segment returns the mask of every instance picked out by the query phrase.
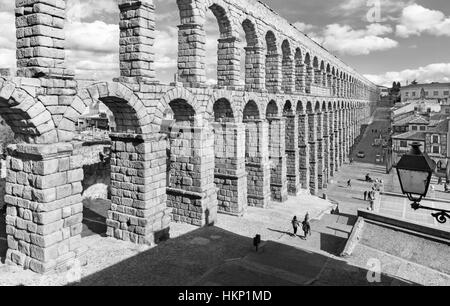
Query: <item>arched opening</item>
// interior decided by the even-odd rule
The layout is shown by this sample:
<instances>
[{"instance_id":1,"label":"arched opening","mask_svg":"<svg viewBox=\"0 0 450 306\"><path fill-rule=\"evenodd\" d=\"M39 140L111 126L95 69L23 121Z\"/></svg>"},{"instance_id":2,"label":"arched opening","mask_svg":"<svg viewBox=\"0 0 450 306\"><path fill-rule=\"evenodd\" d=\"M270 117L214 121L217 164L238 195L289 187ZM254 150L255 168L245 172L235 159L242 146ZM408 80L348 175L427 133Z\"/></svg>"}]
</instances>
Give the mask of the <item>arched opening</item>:
<instances>
[{"instance_id":1,"label":"arched opening","mask_svg":"<svg viewBox=\"0 0 450 306\"><path fill-rule=\"evenodd\" d=\"M272 93L276 93L278 90L281 82L280 77L281 71L280 67L280 63L277 45L277 41L275 35L272 31L268 31L265 38L266 40L266 51L267 49L265 68L266 66L266 89Z\"/></svg>"},{"instance_id":2,"label":"arched opening","mask_svg":"<svg viewBox=\"0 0 450 306\"><path fill-rule=\"evenodd\" d=\"M302 53L300 48L297 48L295 54L294 60L295 64L295 91L299 93L303 93L304 92L305 84L305 71L303 63Z\"/></svg>"},{"instance_id":3,"label":"arched opening","mask_svg":"<svg viewBox=\"0 0 450 306\"><path fill-rule=\"evenodd\" d=\"M218 211L223 213L239 215L242 214L247 204L246 192L245 169L244 151L242 148L245 142L244 129L243 125L236 125L233 112L230 102L226 98L221 98L215 102L213 107L215 122L213 123L214 137L214 153L215 159L214 182L217 189L217 195Z\"/></svg>"},{"instance_id":4,"label":"arched opening","mask_svg":"<svg viewBox=\"0 0 450 306\"><path fill-rule=\"evenodd\" d=\"M313 60L314 78L314 85L320 85L321 81L320 69L319 65L319 61L317 57L314 57Z\"/></svg>"},{"instance_id":5,"label":"arched opening","mask_svg":"<svg viewBox=\"0 0 450 306\"><path fill-rule=\"evenodd\" d=\"M230 103L227 99L223 98L218 100L214 103L213 110L214 114L215 122L220 123L234 122L234 116L232 108Z\"/></svg>"},{"instance_id":6,"label":"arched opening","mask_svg":"<svg viewBox=\"0 0 450 306\"><path fill-rule=\"evenodd\" d=\"M298 119L295 114L291 101L286 101L283 110L283 116L285 119L285 147L287 169L286 173L286 177L288 185L288 193L292 195L296 196L300 188L299 168L298 141Z\"/></svg>"},{"instance_id":7,"label":"arched opening","mask_svg":"<svg viewBox=\"0 0 450 306\"><path fill-rule=\"evenodd\" d=\"M245 89L249 91L259 89L263 86L264 69L260 43L259 43L258 39L258 35L254 23L248 19L247 19L242 22L242 27L244 31L246 44L245 51L245 57L244 61L245 65L241 65L241 71L243 68L243 72L245 77Z\"/></svg>"},{"instance_id":8,"label":"arched opening","mask_svg":"<svg viewBox=\"0 0 450 306\"><path fill-rule=\"evenodd\" d=\"M282 44L282 88L284 92L289 93L293 92L294 84L294 65L293 56L290 44L288 40L284 40Z\"/></svg>"},{"instance_id":9,"label":"arched opening","mask_svg":"<svg viewBox=\"0 0 450 306\"><path fill-rule=\"evenodd\" d=\"M311 92L311 88L313 81L314 76L313 74L314 72L313 71L310 55L309 53L306 53L304 62L306 69L305 91L308 94L312 93Z\"/></svg>"},{"instance_id":10,"label":"arched opening","mask_svg":"<svg viewBox=\"0 0 450 306\"><path fill-rule=\"evenodd\" d=\"M243 113L243 121L245 125L245 166L247 177L247 197L249 206L263 208L267 207L270 197L270 172L267 168L268 156L268 145L266 140L267 134L267 125L262 119L260 111L258 106L254 100L249 100L245 106Z\"/></svg>"},{"instance_id":11,"label":"arched opening","mask_svg":"<svg viewBox=\"0 0 450 306\"><path fill-rule=\"evenodd\" d=\"M240 38L233 35L232 26L227 11L221 6L217 4L212 4L206 11L205 19L206 45L206 72L207 84L212 85L217 85L221 87L235 85L239 82L241 73L240 68L240 62L241 58L240 51Z\"/></svg>"}]
</instances>

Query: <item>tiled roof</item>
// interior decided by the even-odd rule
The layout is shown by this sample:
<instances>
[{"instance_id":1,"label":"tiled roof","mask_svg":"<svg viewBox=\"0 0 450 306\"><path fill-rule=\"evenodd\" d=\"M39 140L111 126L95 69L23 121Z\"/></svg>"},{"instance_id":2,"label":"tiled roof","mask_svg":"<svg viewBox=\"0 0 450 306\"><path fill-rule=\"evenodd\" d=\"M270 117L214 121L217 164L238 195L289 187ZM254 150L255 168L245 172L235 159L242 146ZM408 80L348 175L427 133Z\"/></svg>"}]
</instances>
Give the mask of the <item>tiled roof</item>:
<instances>
[{"instance_id":1,"label":"tiled roof","mask_svg":"<svg viewBox=\"0 0 450 306\"><path fill-rule=\"evenodd\" d=\"M393 139L397 139L412 140L416 140L425 141L425 132L411 131L408 132L392 136Z\"/></svg>"},{"instance_id":2,"label":"tiled roof","mask_svg":"<svg viewBox=\"0 0 450 306\"><path fill-rule=\"evenodd\" d=\"M430 133L448 133L449 131L449 119L448 119L440 121L435 127L433 127L428 129L427 132Z\"/></svg>"},{"instance_id":3,"label":"tiled roof","mask_svg":"<svg viewBox=\"0 0 450 306\"><path fill-rule=\"evenodd\" d=\"M411 121L419 120L424 124L428 124L428 120L427 120L423 117L424 116L413 114L396 121L395 120L393 126L404 126L409 124L413 122Z\"/></svg>"},{"instance_id":4,"label":"tiled roof","mask_svg":"<svg viewBox=\"0 0 450 306\"><path fill-rule=\"evenodd\" d=\"M411 84L407 86L402 87L401 89L420 88L418 89L423 88L434 87L438 86L445 87L450 87L450 83L428 83L426 84Z\"/></svg>"}]
</instances>

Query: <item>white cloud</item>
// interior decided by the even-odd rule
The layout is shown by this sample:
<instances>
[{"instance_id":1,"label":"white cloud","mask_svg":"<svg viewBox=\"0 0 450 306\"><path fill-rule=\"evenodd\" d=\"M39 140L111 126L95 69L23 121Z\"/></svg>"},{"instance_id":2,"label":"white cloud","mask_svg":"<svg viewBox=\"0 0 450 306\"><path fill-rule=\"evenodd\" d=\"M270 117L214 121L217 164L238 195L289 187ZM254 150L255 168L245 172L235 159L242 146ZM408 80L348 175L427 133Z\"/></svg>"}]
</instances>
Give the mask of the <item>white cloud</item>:
<instances>
[{"instance_id":1,"label":"white cloud","mask_svg":"<svg viewBox=\"0 0 450 306\"><path fill-rule=\"evenodd\" d=\"M117 0L68 0L66 10L67 20L73 22L80 22L85 19L94 16L95 14L114 13L119 11L118 6Z\"/></svg>"},{"instance_id":2,"label":"white cloud","mask_svg":"<svg viewBox=\"0 0 450 306\"><path fill-rule=\"evenodd\" d=\"M397 25L396 30L397 35L403 38L407 38L413 35L420 35L424 33L437 36L450 36L450 17L446 17L443 12L429 9L417 4L413 4L403 9L399 24Z\"/></svg>"},{"instance_id":3,"label":"white cloud","mask_svg":"<svg viewBox=\"0 0 450 306\"><path fill-rule=\"evenodd\" d=\"M295 27L302 32L304 32L305 33L314 31L317 27L313 25L304 23L302 22L296 22L295 24L294 22L294 27Z\"/></svg>"},{"instance_id":4,"label":"white cloud","mask_svg":"<svg viewBox=\"0 0 450 306\"><path fill-rule=\"evenodd\" d=\"M309 34L312 38L329 50L339 52L340 54L357 55L366 55L376 51L382 51L391 49L398 46L398 42L392 39L382 36L392 33L392 29L389 25L375 24L370 24L365 29L355 30L350 25L331 24L326 27L323 32L318 34L314 33Z\"/></svg>"},{"instance_id":5,"label":"white cloud","mask_svg":"<svg viewBox=\"0 0 450 306\"><path fill-rule=\"evenodd\" d=\"M382 74L376 75L365 75L367 78L376 84L387 86L392 85L392 82L400 82L405 85L407 81L411 82L415 80L422 83L439 82L450 82L450 63L436 63L414 69L407 69L400 71L393 71Z\"/></svg>"},{"instance_id":6,"label":"white cloud","mask_svg":"<svg viewBox=\"0 0 450 306\"><path fill-rule=\"evenodd\" d=\"M362 12L363 19L367 19L367 15L372 13L374 8L379 8L379 11L381 19L380 22L385 22L391 20L395 20L399 17L395 16L406 6L413 4L416 0L377 0L373 1L367 0L347 0L340 4L338 8L337 13L348 17Z\"/></svg>"}]
</instances>

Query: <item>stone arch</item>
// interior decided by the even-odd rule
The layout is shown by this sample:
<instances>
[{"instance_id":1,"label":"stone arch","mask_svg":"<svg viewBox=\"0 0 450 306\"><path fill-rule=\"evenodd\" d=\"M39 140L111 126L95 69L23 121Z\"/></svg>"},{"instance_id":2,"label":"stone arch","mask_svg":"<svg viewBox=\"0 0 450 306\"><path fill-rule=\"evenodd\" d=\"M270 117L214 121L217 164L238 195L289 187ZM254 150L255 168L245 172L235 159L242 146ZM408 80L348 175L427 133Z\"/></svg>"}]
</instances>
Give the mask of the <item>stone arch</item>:
<instances>
[{"instance_id":1,"label":"stone arch","mask_svg":"<svg viewBox=\"0 0 450 306\"><path fill-rule=\"evenodd\" d=\"M306 113L309 114L313 114L314 112L313 103L312 105L311 101L308 101L306 105Z\"/></svg>"},{"instance_id":2,"label":"stone arch","mask_svg":"<svg viewBox=\"0 0 450 306\"><path fill-rule=\"evenodd\" d=\"M306 113L306 107L303 102L304 101L299 100L298 102L297 100L297 104L296 109L297 115L301 115Z\"/></svg>"},{"instance_id":3,"label":"stone arch","mask_svg":"<svg viewBox=\"0 0 450 306\"><path fill-rule=\"evenodd\" d=\"M205 1L205 10L208 9L213 13L216 18L219 27L220 37L222 39L233 37L237 37L236 33L237 29L235 29L231 20L231 14L228 9L228 5L221 1L216 0L212 1Z\"/></svg>"},{"instance_id":4,"label":"stone arch","mask_svg":"<svg viewBox=\"0 0 450 306\"><path fill-rule=\"evenodd\" d=\"M298 92L304 92L305 82L305 75L302 52L300 48L296 48L295 53L294 59L295 73L295 91Z\"/></svg>"},{"instance_id":5,"label":"stone arch","mask_svg":"<svg viewBox=\"0 0 450 306\"><path fill-rule=\"evenodd\" d=\"M308 51L305 55L304 64L309 67L311 67L311 57L309 52Z\"/></svg>"},{"instance_id":6,"label":"stone arch","mask_svg":"<svg viewBox=\"0 0 450 306\"><path fill-rule=\"evenodd\" d=\"M332 110L333 112L333 103L330 101L329 100L327 107L327 111L331 112Z\"/></svg>"},{"instance_id":7,"label":"stone arch","mask_svg":"<svg viewBox=\"0 0 450 306\"><path fill-rule=\"evenodd\" d=\"M197 102L197 108L195 105L191 104L194 108L197 115L198 123L200 123L200 117L203 116L202 119L207 120L214 121L215 117L214 110L214 105L220 100L227 100L231 109L232 114L232 118L236 119L238 115L238 111L239 107L235 101L230 91L224 90L214 90L207 101L202 102L204 103ZM189 100L185 99L188 101L193 101ZM204 115L200 114L204 113Z\"/></svg>"},{"instance_id":8,"label":"stone arch","mask_svg":"<svg viewBox=\"0 0 450 306\"><path fill-rule=\"evenodd\" d=\"M287 100L284 105L283 110L283 115L285 116L290 115L294 115L294 110L293 105L290 100Z\"/></svg>"},{"instance_id":9,"label":"stone arch","mask_svg":"<svg viewBox=\"0 0 450 306\"><path fill-rule=\"evenodd\" d=\"M289 93L293 91L294 83L294 65L293 54L289 40L285 39L282 44L282 88L285 92Z\"/></svg>"},{"instance_id":10,"label":"stone arch","mask_svg":"<svg viewBox=\"0 0 450 306\"><path fill-rule=\"evenodd\" d=\"M314 103L314 113L321 113L322 109L322 106L320 102L319 101L316 101L315 105Z\"/></svg>"},{"instance_id":11,"label":"stone arch","mask_svg":"<svg viewBox=\"0 0 450 306\"><path fill-rule=\"evenodd\" d=\"M246 104L243 111L243 119L244 121L251 120L257 120L261 119L261 117L258 105L257 104L254 100L249 100Z\"/></svg>"},{"instance_id":12,"label":"stone arch","mask_svg":"<svg viewBox=\"0 0 450 306\"><path fill-rule=\"evenodd\" d=\"M99 101L106 105L110 109L114 115L117 132L140 134L147 134L152 132L151 120L142 101L138 98L132 90L122 84L115 82L102 82L90 86L81 90L78 95L73 101L64 114L63 118L57 128L63 132L72 134L75 129L75 121L84 113L88 106Z\"/></svg>"},{"instance_id":13,"label":"stone arch","mask_svg":"<svg viewBox=\"0 0 450 306\"><path fill-rule=\"evenodd\" d=\"M171 119L175 120L178 126L194 126L196 122L195 121L196 113L193 107L190 105L188 101L180 98L177 98L169 102L170 109L173 117Z\"/></svg>"},{"instance_id":14,"label":"stone arch","mask_svg":"<svg viewBox=\"0 0 450 306\"><path fill-rule=\"evenodd\" d=\"M203 108L205 108L197 98L197 96L190 91L182 87L176 87L166 92L164 96L160 98L159 102L157 103L155 113L151 117L151 122L153 125L153 127L158 133L163 119L163 114L170 110L170 102L178 99L186 101L194 110L196 114L195 121L195 125L202 125L203 118L199 115L204 112L211 118L213 111L213 103L211 99L205 112Z\"/></svg>"},{"instance_id":15,"label":"stone arch","mask_svg":"<svg viewBox=\"0 0 450 306\"><path fill-rule=\"evenodd\" d=\"M244 31L246 42L247 44L245 48L245 80L246 90L259 89L263 87L263 81L265 73L264 68L264 61L261 55L262 46L259 34L256 23L248 18L246 18L242 23L242 27Z\"/></svg>"},{"instance_id":16,"label":"stone arch","mask_svg":"<svg viewBox=\"0 0 450 306\"><path fill-rule=\"evenodd\" d=\"M266 74L265 81L266 85L266 89L270 92L277 92L279 88L281 79L281 63L279 57L279 53L277 43L277 39L273 31L268 31L265 38L266 40L266 62L265 60Z\"/></svg>"},{"instance_id":17,"label":"stone arch","mask_svg":"<svg viewBox=\"0 0 450 306\"><path fill-rule=\"evenodd\" d=\"M216 101L213 106L214 117L214 121L219 123L234 122L235 118L234 113L229 100L225 98L221 98Z\"/></svg>"},{"instance_id":18,"label":"stone arch","mask_svg":"<svg viewBox=\"0 0 450 306\"><path fill-rule=\"evenodd\" d=\"M273 100L269 100L271 101L267 104L266 111L266 118L270 118L279 117L279 109L277 103Z\"/></svg>"},{"instance_id":19,"label":"stone arch","mask_svg":"<svg viewBox=\"0 0 450 306\"><path fill-rule=\"evenodd\" d=\"M0 78L0 115L14 133L15 138L19 141L29 143L39 144L54 143L59 141L56 131L55 126L51 113L46 108L42 102L34 97L25 90L19 87L14 83Z\"/></svg>"}]
</instances>

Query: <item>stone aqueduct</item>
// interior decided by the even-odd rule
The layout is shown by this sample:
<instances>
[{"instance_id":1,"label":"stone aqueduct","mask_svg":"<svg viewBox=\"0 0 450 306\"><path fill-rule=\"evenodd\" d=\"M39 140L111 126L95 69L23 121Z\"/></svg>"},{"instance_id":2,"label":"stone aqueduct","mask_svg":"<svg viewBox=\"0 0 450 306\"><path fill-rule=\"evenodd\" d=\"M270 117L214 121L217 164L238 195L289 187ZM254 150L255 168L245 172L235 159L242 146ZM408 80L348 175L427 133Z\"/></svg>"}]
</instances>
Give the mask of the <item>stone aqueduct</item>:
<instances>
[{"instance_id":1,"label":"stone aqueduct","mask_svg":"<svg viewBox=\"0 0 450 306\"><path fill-rule=\"evenodd\" d=\"M91 103L102 101L114 114L118 130L111 134L111 206L107 216L108 236L143 244L157 242L168 237L170 221L186 222L200 226L214 223L218 212L242 216L247 206L266 207L270 200L281 201L304 190L317 194L340 168L360 131L360 126L368 120L378 96L376 86L315 43L261 3L253 0L177 0L180 11L178 73L177 82L166 86L157 82L153 68L154 10L152 0L120 0L120 76L112 82L79 82L65 64L64 36L65 0L16 0L17 54L17 76L0 78L0 115L11 127L20 143L8 148L6 185L8 261L42 273L52 270L83 254L81 238L83 205L81 195L83 171L79 156L74 153L75 122ZM209 9L213 11L219 25L217 87L205 86L205 12ZM247 46L243 51L238 48L238 30L244 28ZM245 65L245 88L239 84L240 65ZM245 63L240 62L241 52L245 52Z\"/></svg>"}]
</instances>

